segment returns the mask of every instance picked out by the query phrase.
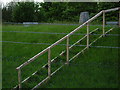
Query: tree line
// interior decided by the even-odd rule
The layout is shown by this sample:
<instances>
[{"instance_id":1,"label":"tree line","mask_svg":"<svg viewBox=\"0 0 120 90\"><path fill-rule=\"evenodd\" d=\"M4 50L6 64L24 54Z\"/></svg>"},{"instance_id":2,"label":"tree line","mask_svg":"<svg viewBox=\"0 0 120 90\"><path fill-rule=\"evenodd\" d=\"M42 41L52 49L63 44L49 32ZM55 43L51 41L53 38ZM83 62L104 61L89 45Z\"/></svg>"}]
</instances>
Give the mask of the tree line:
<instances>
[{"instance_id":1,"label":"tree line","mask_svg":"<svg viewBox=\"0 0 120 90\"><path fill-rule=\"evenodd\" d=\"M11 2L2 8L2 21L5 22L52 22L59 21L74 22L78 22L80 14L80 12L88 11L91 17L99 12L100 10L112 8L119 7L120 3L116 2L99 2L101 3L93 2L46 2L42 3L34 2ZM107 16L112 16L112 19L115 20L117 19L117 16L114 16L115 13L110 13L112 14L107 14Z\"/></svg>"}]
</instances>

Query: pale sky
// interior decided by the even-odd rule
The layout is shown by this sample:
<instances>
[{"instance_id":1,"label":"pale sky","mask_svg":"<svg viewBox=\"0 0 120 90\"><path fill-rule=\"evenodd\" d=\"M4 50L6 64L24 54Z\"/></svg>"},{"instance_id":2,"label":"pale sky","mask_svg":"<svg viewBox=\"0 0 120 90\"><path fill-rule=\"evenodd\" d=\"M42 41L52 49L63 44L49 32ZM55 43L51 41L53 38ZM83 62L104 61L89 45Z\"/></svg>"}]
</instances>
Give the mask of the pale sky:
<instances>
[{"instance_id":1,"label":"pale sky","mask_svg":"<svg viewBox=\"0 0 120 90\"><path fill-rule=\"evenodd\" d=\"M10 1L14 1L15 2L15 1L35 1L35 2L43 2L44 0L0 0L0 3L3 3L4 5L6 5L6 3L10 2ZM101 1L105 1L105 2L119 2L120 0L95 0L95 1L100 1L101 2ZM90 1L90 0L78 0L79 1L82 2L82 1ZM55 1L55 0L51 0L51 1ZM58 1L61 1L61 0L58 0ZM63 0L64 2L65 0ZM57 1L57 0L56 0ZM67 0L68 1L68 0ZM74 0L73 1L74 1ZM91 0L92 1L92 0Z\"/></svg>"},{"instance_id":2,"label":"pale sky","mask_svg":"<svg viewBox=\"0 0 120 90\"><path fill-rule=\"evenodd\" d=\"M13 2L18 1L24 1L22 0L0 0L0 2L1 2L5 5L7 3L11 1L15 1ZM36 2L43 2L43 0L33 0ZM33 1L31 0L23 0L26 1Z\"/></svg>"}]
</instances>

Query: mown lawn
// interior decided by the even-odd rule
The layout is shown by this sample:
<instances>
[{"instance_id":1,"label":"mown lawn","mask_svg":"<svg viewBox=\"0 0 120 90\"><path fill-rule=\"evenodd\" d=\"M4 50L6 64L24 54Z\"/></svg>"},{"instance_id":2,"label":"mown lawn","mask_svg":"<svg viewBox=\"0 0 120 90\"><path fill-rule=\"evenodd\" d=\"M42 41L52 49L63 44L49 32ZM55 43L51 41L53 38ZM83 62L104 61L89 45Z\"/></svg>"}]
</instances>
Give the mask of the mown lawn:
<instances>
[{"instance_id":1,"label":"mown lawn","mask_svg":"<svg viewBox=\"0 0 120 90\"><path fill-rule=\"evenodd\" d=\"M75 60L70 63L69 67L67 66L66 66L54 76L51 79L45 86L46 87L94 87L92 86L99 87L105 87L103 86L110 87L115 87L117 86L116 82L116 78L118 74L117 73L115 78L114 76L118 67L114 67L114 64L112 69L109 68L99 68L97 64L96 63L101 62L105 62L109 61L116 64L117 57L118 51L117 49L110 49L95 48L91 48L81 56ZM3 88L13 88L16 84L17 86L17 71L14 69L44 49L50 45L30 44L13 43L3 42L2 49L2 57L3 79ZM49 34L29 33L23 33L7 32L3 32L3 41L25 42L32 43L49 43L51 44L55 42L61 38L66 35L53 34ZM68 33L77 27L78 26L74 26L54 25L37 25L33 26L25 27L21 25L3 25L3 31L20 31L45 32ZM23 67L22 74L22 80L24 79L36 70L37 70L43 65L48 62L47 61L47 53L37 59L31 64L24 68ZM65 46L61 46L59 45L52 49L52 58L53 58L66 48ZM106 45L111 45L108 43L114 41L113 43L116 47L117 43L115 41L119 37L109 37L105 37L105 41L104 39L103 42L100 42L101 45L106 43ZM32 83L27 84L27 86L25 83L25 87L30 88L39 83L41 79L39 76L39 74L35 77L36 79L32 78L35 80L30 79ZM113 81L110 82L114 84L107 85L109 84L107 83L106 85L106 83L108 79L104 80L106 78L102 78L105 76L106 72L103 73L103 76L100 74L103 70L104 69L108 72L109 76L110 75ZM82 37L84 35L72 35L70 39L71 40L70 44L71 44ZM100 79L101 81L98 80L99 83L93 84L95 83L93 79L97 79L97 74L99 78L99 75L101 75ZM86 27L85 27L80 30L80 31L75 33L86 33ZM92 30L98 27L101 29L101 27L99 26L91 26L90 30ZM75 51L79 51L77 50L82 48L76 47ZM89 63L95 63L92 67L91 67ZM65 41L64 41L60 43L65 45L66 41ZM106 59L105 60L106 55L111 60ZM107 30L111 27L106 27L106 31ZM110 74L111 70L115 71ZM95 70L93 72L93 74L91 70ZM101 71L100 70L102 71L98 73L97 71ZM37 78L40 78L40 79L36 80ZM90 79L92 80L90 84ZM100 67L104 66L100 64L101 65ZM107 52L104 54L103 52ZM104 58L104 59L100 59L100 58ZM111 51L112 50L112 53L110 53ZM112 59L113 57L114 61ZM112 67L112 65L109 66ZM81 82L81 84L78 83ZM103 31L98 31L101 32ZM100 41L103 39L99 40ZM63 76L64 73L64 78ZM100 82L102 81L103 83Z\"/></svg>"}]
</instances>

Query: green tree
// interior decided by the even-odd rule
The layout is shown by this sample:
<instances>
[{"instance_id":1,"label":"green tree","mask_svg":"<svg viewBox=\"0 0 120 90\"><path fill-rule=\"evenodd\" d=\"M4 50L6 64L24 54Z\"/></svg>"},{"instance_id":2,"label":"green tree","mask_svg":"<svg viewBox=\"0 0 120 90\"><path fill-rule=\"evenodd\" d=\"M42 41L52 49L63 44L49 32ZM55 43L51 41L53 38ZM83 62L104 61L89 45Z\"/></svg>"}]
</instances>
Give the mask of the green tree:
<instances>
[{"instance_id":1,"label":"green tree","mask_svg":"<svg viewBox=\"0 0 120 90\"><path fill-rule=\"evenodd\" d=\"M91 13L95 13L99 10L97 10L98 6L97 8L97 3L93 2L87 2L89 3L83 2L78 2L80 3L76 2L46 2L41 4L41 8L45 11L46 15L46 16L48 19L48 20L52 21L56 20L61 21L65 20L68 21L77 21L79 20L79 16L80 12L87 11Z\"/></svg>"},{"instance_id":2,"label":"green tree","mask_svg":"<svg viewBox=\"0 0 120 90\"><path fill-rule=\"evenodd\" d=\"M15 7L16 3L17 2L11 2L9 3L5 6L2 8L2 20L6 22L11 22L12 20L12 16L13 8Z\"/></svg>"},{"instance_id":3,"label":"green tree","mask_svg":"<svg viewBox=\"0 0 120 90\"><path fill-rule=\"evenodd\" d=\"M46 16L45 10L42 8L41 9L41 4L43 3L36 3L35 6L35 13L34 18L35 16L35 21L42 22L43 21L47 21Z\"/></svg>"},{"instance_id":4,"label":"green tree","mask_svg":"<svg viewBox=\"0 0 120 90\"><path fill-rule=\"evenodd\" d=\"M100 11L103 10L114 8L119 7L120 6L120 2L101 2L100 1L99 6ZM118 11L113 12L115 13L111 12L106 13L106 20L109 21L117 21L118 19Z\"/></svg>"},{"instance_id":5,"label":"green tree","mask_svg":"<svg viewBox=\"0 0 120 90\"><path fill-rule=\"evenodd\" d=\"M35 9L35 3L33 2L18 2L16 6L13 11L13 20L16 22L30 22L35 20L35 15L34 17L36 10L35 11L36 7Z\"/></svg>"}]
</instances>

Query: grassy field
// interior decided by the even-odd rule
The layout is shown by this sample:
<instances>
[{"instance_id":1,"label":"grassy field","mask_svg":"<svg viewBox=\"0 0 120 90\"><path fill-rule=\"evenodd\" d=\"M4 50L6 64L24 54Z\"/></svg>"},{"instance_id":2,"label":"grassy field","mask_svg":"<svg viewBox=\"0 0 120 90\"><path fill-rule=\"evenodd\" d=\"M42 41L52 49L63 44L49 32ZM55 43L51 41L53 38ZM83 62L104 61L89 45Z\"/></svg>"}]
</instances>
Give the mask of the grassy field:
<instances>
[{"instance_id":1,"label":"grassy field","mask_svg":"<svg viewBox=\"0 0 120 90\"><path fill-rule=\"evenodd\" d=\"M59 71L53 78L41 87L44 88L118 88L119 86L119 64L118 66L119 60L118 62L119 58L120 49L112 48L99 48L91 47L90 49L86 51L77 58L72 61L69 66L66 66ZM117 36L107 36L103 38L102 38L92 45L95 46L111 46L116 47L120 46L120 42L118 39L120 38ZM110 34L120 34L120 29L116 29L116 30L111 32Z\"/></svg>"},{"instance_id":2,"label":"grassy field","mask_svg":"<svg viewBox=\"0 0 120 90\"><path fill-rule=\"evenodd\" d=\"M111 49L95 48L91 48L78 58L70 63L69 67L67 66L66 66L54 76L51 79L45 86L43 85L42 87L61 87L59 88L68 87L117 87L117 81L116 79L118 74L116 74L117 72L117 68L119 67L114 66L117 64L118 56L118 49ZM50 45L30 44L14 43L4 42L3 42L2 53L3 76L2 78L3 80L3 88L13 88L16 84L17 86L17 71L14 69L44 49ZM3 41L23 42L34 43L49 43L51 44L55 42L64 36L66 35L62 34L50 34L30 33L25 33L7 32L3 32ZM31 32L29 31L36 32L45 32L68 33L70 32L78 26L74 26L54 25L37 25L33 26L25 27L21 25L3 25L3 31L22 31ZM46 53L41 57L40 57L33 62L22 70L22 80L23 80L28 76L32 74L35 70L39 70L40 67L46 63L47 63L47 53ZM23 84L23 86L27 88L31 88L37 84L46 76L47 72L46 70L42 70L44 71L40 72L28 81L27 83ZM106 37L100 40L95 45L117 46L118 46L118 41L117 43L118 37L112 37L114 36L110 37ZM59 45L52 49L52 58L53 58L66 48L65 46L61 46ZM70 38L70 44L72 44L83 36L84 35L72 35ZM76 52L75 53L83 48L84 47L73 47L75 48L70 53L72 57L74 51ZM99 27L100 29L98 33L102 33L101 28L100 26L92 26L91 25L90 30L92 30ZM83 27L82 29L75 33L86 33L86 27ZM56 62L52 67L52 72L56 67L60 66ZM112 31L111 33L119 33L116 28L116 31ZM64 41L59 44L64 44L67 42L65 41ZM107 30L111 27L106 27L106 31ZM86 44L84 41L82 44ZM40 74L44 74L43 76ZM106 55L104 54L109 53ZM105 63L108 62L107 64Z\"/></svg>"}]
</instances>

